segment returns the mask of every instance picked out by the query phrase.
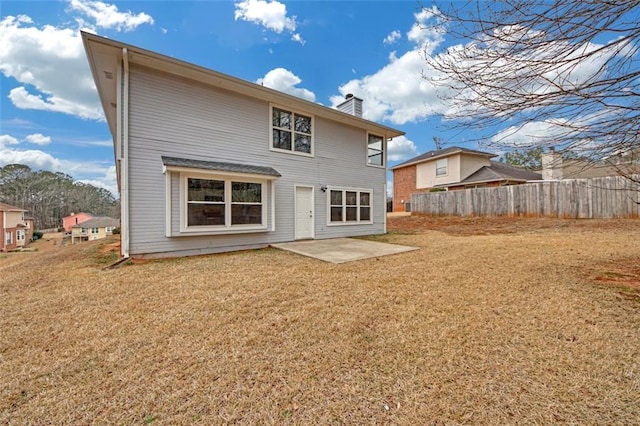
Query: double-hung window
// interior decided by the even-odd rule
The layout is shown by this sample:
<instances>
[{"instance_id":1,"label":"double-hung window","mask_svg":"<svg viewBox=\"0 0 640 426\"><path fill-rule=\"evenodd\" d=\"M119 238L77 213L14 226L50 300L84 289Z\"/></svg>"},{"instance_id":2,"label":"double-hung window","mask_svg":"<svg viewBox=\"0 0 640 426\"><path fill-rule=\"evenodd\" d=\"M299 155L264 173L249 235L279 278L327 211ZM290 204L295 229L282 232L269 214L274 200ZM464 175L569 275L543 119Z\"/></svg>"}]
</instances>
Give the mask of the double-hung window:
<instances>
[{"instance_id":1,"label":"double-hung window","mask_svg":"<svg viewBox=\"0 0 640 426\"><path fill-rule=\"evenodd\" d=\"M448 158L441 158L443 159L438 159L436 162L436 176L446 176L448 173Z\"/></svg>"},{"instance_id":2,"label":"double-hung window","mask_svg":"<svg viewBox=\"0 0 640 426\"><path fill-rule=\"evenodd\" d=\"M333 188L329 190L329 225L345 224L372 223L371 206L372 193L371 190L357 189L347 189Z\"/></svg>"},{"instance_id":3,"label":"double-hung window","mask_svg":"<svg viewBox=\"0 0 640 426\"><path fill-rule=\"evenodd\" d=\"M384 137L372 134L368 134L367 157L367 165L376 166L384 166Z\"/></svg>"},{"instance_id":4,"label":"double-hung window","mask_svg":"<svg viewBox=\"0 0 640 426\"><path fill-rule=\"evenodd\" d=\"M313 155L313 125L311 116L306 115L276 107L272 107L272 134L271 145L272 149L305 155Z\"/></svg>"},{"instance_id":5,"label":"double-hung window","mask_svg":"<svg viewBox=\"0 0 640 426\"><path fill-rule=\"evenodd\" d=\"M12 244L12 233L10 231L6 231L8 232L5 232L5 243L8 244Z\"/></svg>"},{"instance_id":6,"label":"double-hung window","mask_svg":"<svg viewBox=\"0 0 640 426\"><path fill-rule=\"evenodd\" d=\"M247 180L236 178L214 178L187 175L182 177L186 188L185 193L186 199L183 229L189 231L244 228L259 229L266 227L266 209L265 205L266 181L260 180Z\"/></svg>"},{"instance_id":7,"label":"double-hung window","mask_svg":"<svg viewBox=\"0 0 640 426\"><path fill-rule=\"evenodd\" d=\"M93 234L97 234L99 233L99 229L96 227L92 227L91 229L91 233Z\"/></svg>"}]
</instances>

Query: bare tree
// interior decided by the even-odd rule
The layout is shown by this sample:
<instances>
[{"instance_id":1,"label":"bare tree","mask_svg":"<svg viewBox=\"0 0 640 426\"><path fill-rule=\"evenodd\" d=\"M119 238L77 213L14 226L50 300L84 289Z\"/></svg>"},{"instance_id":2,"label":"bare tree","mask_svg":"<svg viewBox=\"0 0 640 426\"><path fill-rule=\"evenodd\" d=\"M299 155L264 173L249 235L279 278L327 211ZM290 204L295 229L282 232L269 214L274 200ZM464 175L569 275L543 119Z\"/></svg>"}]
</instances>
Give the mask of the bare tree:
<instances>
[{"instance_id":1,"label":"bare tree","mask_svg":"<svg viewBox=\"0 0 640 426\"><path fill-rule=\"evenodd\" d=\"M640 62L638 58L640 44L640 0L506 0L498 2L476 1L452 3L449 9L441 10L436 23L465 44L452 46L432 57L427 56L427 61L440 75L432 81L443 87L442 93L451 107L446 116L450 123L469 129L475 140L500 149L510 148L555 147L557 151L570 151L579 157L597 161L615 160L620 166L620 173L627 176L640 171L638 167L640 112Z\"/></svg>"},{"instance_id":2,"label":"bare tree","mask_svg":"<svg viewBox=\"0 0 640 426\"><path fill-rule=\"evenodd\" d=\"M27 214L35 219L36 228L48 228L60 226L63 217L68 215L72 212L82 211L95 214L119 217L119 203L108 190L80 182L74 182L72 177L61 172L35 171L25 165L11 164L0 168L0 202L4 202L27 210Z\"/></svg>"}]
</instances>

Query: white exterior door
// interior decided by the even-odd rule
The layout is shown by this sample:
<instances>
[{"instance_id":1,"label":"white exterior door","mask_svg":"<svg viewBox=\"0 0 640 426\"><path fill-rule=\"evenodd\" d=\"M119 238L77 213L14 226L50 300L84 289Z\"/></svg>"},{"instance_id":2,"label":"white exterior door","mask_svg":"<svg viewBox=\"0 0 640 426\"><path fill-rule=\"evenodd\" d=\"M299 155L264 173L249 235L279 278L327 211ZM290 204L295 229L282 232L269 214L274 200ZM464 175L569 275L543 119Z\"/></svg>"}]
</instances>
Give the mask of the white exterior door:
<instances>
[{"instance_id":1,"label":"white exterior door","mask_svg":"<svg viewBox=\"0 0 640 426\"><path fill-rule=\"evenodd\" d=\"M295 239L312 239L314 236L314 226L313 191L313 187L295 186Z\"/></svg>"}]
</instances>

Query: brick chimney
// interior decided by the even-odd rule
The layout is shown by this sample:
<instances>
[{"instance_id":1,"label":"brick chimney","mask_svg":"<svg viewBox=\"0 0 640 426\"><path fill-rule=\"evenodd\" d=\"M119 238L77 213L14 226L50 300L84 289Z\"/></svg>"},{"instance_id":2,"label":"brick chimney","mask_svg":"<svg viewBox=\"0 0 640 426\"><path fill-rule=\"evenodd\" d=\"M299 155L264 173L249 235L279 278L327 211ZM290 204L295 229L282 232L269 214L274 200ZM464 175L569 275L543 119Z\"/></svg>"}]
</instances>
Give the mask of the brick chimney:
<instances>
[{"instance_id":1,"label":"brick chimney","mask_svg":"<svg viewBox=\"0 0 640 426\"><path fill-rule=\"evenodd\" d=\"M357 97L352 94L347 94L345 97L345 101L338 105L337 109L343 112L360 117L362 117L362 112L363 112L362 108L363 100Z\"/></svg>"}]
</instances>

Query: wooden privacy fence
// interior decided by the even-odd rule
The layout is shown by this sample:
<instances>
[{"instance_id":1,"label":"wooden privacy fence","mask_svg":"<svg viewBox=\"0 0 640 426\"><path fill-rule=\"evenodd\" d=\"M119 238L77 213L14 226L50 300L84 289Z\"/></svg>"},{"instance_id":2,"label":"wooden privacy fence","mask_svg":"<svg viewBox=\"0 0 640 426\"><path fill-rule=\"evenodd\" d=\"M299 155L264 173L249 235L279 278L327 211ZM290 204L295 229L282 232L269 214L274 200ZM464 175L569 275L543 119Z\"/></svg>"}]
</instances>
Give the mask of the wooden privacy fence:
<instances>
[{"instance_id":1,"label":"wooden privacy fence","mask_svg":"<svg viewBox=\"0 0 640 426\"><path fill-rule=\"evenodd\" d=\"M476 216L545 216L565 218L616 218L640 216L640 186L628 179L620 176L609 177L540 182L518 185L437 192L412 194L411 201L412 212L431 215Z\"/></svg>"}]
</instances>

